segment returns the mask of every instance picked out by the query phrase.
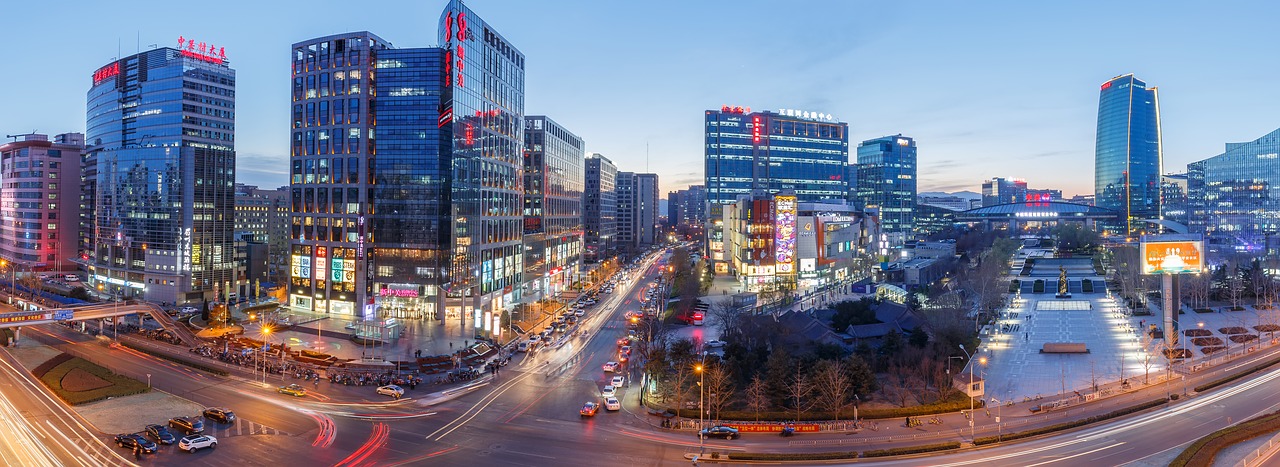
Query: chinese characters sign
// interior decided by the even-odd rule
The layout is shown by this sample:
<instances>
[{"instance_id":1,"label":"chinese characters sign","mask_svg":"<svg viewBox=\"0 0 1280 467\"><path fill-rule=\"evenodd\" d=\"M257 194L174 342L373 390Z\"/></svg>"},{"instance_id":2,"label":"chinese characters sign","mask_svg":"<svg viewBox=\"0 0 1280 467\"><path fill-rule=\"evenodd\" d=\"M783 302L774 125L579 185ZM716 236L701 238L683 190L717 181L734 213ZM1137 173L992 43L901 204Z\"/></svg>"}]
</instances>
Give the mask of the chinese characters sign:
<instances>
[{"instance_id":1,"label":"chinese characters sign","mask_svg":"<svg viewBox=\"0 0 1280 467\"><path fill-rule=\"evenodd\" d=\"M1140 254L1143 274L1197 274L1204 271L1203 241L1143 241L1140 246Z\"/></svg>"},{"instance_id":2,"label":"chinese characters sign","mask_svg":"<svg viewBox=\"0 0 1280 467\"><path fill-rule=\"evenodd\" d=\"M181 51L182 55L188 57L220 65L226 61L225 47L216 47L215 45L190 39L180 36L178 39L178 45L177 49Z\"/></svg>"},{"instance_id":3,"label":"chinese characters sign","mask_svg":"<svg viewBox=\"0 0 1280 467\"><path fill-rule=\"evenodd\" d=\"M463 42L469 38L465 11L445 16L444 35L446 52L445 61L445 85L449 87L451 79L456 79L457 87L464 87L465 49ZM449 47L454 39L458 40L455 46Z\"/></svg>"},{"instance_id":4,"label":"chinese characters sign","mask_svg":"<svg viewBox=\"0 0 1280 467\"><path fill-rule=\"evenodd\" d=\"M797 233L796 228L797 202L795 196L777 196L775 202L775 248L776 272L780 274L788 274L794 272Z\"/></svg>"},{"instance_id":5,"label":"chinese characters sign","mask_svg":"<svg viewBox=\"0 0 1280 467\"><path fill-rule=\"evenodd\" d=\"M95 71L93 75L93 79L94 85L97 85L108 79L113 78L119 75L120 69L119 61L105 66Z\"/></svg>"}]
</instances>

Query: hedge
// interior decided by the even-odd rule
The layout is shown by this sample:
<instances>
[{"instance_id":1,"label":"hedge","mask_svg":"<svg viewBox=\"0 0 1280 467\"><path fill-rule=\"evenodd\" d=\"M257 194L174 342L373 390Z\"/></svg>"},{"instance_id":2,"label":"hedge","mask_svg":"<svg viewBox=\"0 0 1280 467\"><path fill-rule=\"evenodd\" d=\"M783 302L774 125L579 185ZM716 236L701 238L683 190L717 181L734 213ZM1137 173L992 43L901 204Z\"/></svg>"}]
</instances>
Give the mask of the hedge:
<instances>
[{"instance_id":1,"label":"hedge","mask_svg":"<svg viewBox=\"0 0 1280 467\"><path fill-rule=\"evenodd\" d=\"M1280 428L1280 412L1273 413L1256 418L1237 425L1216 431L1196 441L1183 450L1180 454L1171 461L1170 466L1203 465L1209 465L1222 449L1237 443L1263 435L1273 433Z\"/></svg>"},{"instance_id":2,"label":"hedge","mask_svg":"<svg viewBox=\"0 0 1280 467\"><path fill-rule=\"evenodd\" d=\"M145 347L132 345L121 340L121 345L156 357L216 375L221 376L227 376L230 374L228 371L206 365L202 363L195 362L169 354L152 350Z\"/></svg>"},{"instance_id":3,"label":"hedge","mask_svg":"<svg viewBox=\"0 0 1280 467\"><path fill-rule=\"evenodd\" d=\"M1280 357L1276 357L1260 364L1254 366L1243 372L1237 374L1224 377L1214 381L1197 386L1193 389L1197 392L1202 392L1231 382L1276 364L1280 362Z\"/></svg>"},{"instance_id":4,"label":"hedge","mask_svg":"<svg viewBox=\"0 0 1280 467\"><path fill-rule=\"evenodd\" d=\"M150 390L147 384L113 372L108 369L78 357L73 357L54 367L39 377L42 382L64 401L71 405L81 405L114 397L118 397L144 393ZM104 387L83 391L69 391L62 388L62 380L67 374L76 369L82 370L111 384Z\"/></svg>"},{"instance_id":5,"label":"hedge","mask_svg":"<svg viewBox=\"0 0 1280 467\"><path fill-rule=\"evenodd\" d=\"M1025 438L1086 425L1122 416L1165 404L1169 400L1162 398L1144 403L1113 411L1105 414L1029 430L1007 434L1002 436L989 436L974 438L974 445L992 444L997 442Z\"/></svg>"},{"instance_id":6,"label":"hedge","mask_svg":"<svg viewBox=\"0 0 1280 467\"><path fill-rule=\"evenodd\" d=\"M958 392L949 399L932 404L916 406L875 409L863 409L856 412L860 419L883 419L949 413L969 409L969 398ZM763 411L759 413L759 421L835 421L835 417L831 412L821 411L804 411L797 420L795 410L783 411ZM756 421L758 416L754 411L726 410L719 414L721 420ZM670 409L679 415L688 418L697 418L699 414L697 409L684 409L680 410ZM855 411L851 407L840 411L839 421L853 420ZM983 401L978 401L974 407L983 408Z\"/></svg>"},{"instance_id":7,"label":"hedge","mask_svg":"<svg viewBox=\"0 0 1280 467\"><path fill-rule=\"evenodd\" d=\"M849 451L846 452L793 453L728 453L727 457L731 460L758 461L791 461L824 460L853 459L858 458L858 451Z\"/></svg>"},{"instance_id":8,"label":"hedge","mask_svg":"<svg viewBox=\"0 0 1280 467\"><path fill-rule=\"evenodd\" d=\"M863 453L863 457L878 457L902 455L956 449L960 448L961 443L957 441L925 445L904 447L867 451Z\"/></svg>"}]
</instances>

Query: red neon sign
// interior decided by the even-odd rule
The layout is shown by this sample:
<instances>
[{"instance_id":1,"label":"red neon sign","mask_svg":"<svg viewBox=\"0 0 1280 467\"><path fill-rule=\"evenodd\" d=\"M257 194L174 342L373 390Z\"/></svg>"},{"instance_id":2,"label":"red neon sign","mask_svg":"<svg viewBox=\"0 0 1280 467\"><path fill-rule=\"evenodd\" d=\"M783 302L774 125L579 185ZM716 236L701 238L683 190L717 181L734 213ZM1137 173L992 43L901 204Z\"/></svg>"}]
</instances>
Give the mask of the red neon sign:
<instances>
[{"instance_id":1,"label":"red neon sign","mask_svg":"<svg viewBox=\"0 0 1280 467\"><path fill-rule=\"evenodd\" d=\"M458 43L446 52L445 81L446 86L450 85L451 78L456 81L458 87L464 87L465 81L463 71L465 67L465 48L462 43L468 38L467 23L464 12L458 12L456 16L452 15L446 16L444 28L444 38L447 50L449 45L456 38ZM456 76L453 74L456 69ZM454 28L456 23L456 33Z\"/></svg>"},{"instance_id":2,"label":"red neon sign","mask_svg":"<svg viewBox=\"0 0 1280 467\"><path fill-rule=\"evenodd\" d=\"M1105 90L1112 86L1112 82L1108 81L1110 82L1103 83L1101 86L1101 90Z\"/></svg>"},{"instance_id":3,"label":"red neon sign","mask_svg":"<svg viewBox=\"0 0 1280 467\"><path fill-rule=\"evenodd\" d=\"M197 42L193 39L187 39L181 35L178 39L178 45L177 49L181 51L182 55L188 57L220 65L226 61L225 47L218 47L212 44L208 44L204 42Z\"/></svg>"},{"instance_id":4,"label":"red neon sign","mask_svg":"<svg viewBox=\"0 0 1280 467\"><path fill-rule=\"evenodd\" d=\"M753 138L753 142L758 144L761 140L761 132L760 128L761 124L761 120L759 116L755 116L753 119L753 126L752 130Z\"/></svg>"},{"instance_id":5,"label":"red neon sign","mask_svg":"<svg viewBox=\"0 0 1280 467\"><path fill-rule=\"evenodd\" d=\"M724 105L721 109L721 113L743 114L751 112L750 107L732 106Z\"/></svg>"},{"instance_id":6,"label":"red neon sign","mask_svg":"<svg viewBox=\"0 0 1280 467\"><path fill-rule=\"evenodd\" d=\"M464 138L465 136L465 144L470 146L474 144L474 126L469 122L465 124Z\"/></svg>"},{"instance_id":7,"label":"red neon sign","mask_svg":"<svg viewBox=\"0 0 1280 467\"><path fill-rule=\"evenodd\" d=\"M93 77L94 85L97 85L106 80L118 76L120 71L119 62L115 62L99 69L94 72Z\"/></svg>"}]
</instances>

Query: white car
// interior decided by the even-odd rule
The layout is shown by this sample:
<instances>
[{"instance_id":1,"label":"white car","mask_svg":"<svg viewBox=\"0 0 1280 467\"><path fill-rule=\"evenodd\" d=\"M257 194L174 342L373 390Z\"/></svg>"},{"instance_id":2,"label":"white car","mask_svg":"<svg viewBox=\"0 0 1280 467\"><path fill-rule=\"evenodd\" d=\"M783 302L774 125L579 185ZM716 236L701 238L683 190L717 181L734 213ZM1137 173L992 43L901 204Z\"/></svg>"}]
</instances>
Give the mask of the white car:
<instances>
[{"instance_id":1,"label":"white car","mask_svg":"<svg viewBox=\"0 0 1280 467\"><path fill-rule=\"evenodd\" d=\"M607 411L617 411L621 409L620 401L615 397L610 397L605 399L605 407Z\"/></svg>"},{"instance_id":2,"label":"white car","mask_svg":"<svg viewBox=\"0 0 1280 467\"><path fill-rule=\"evenodd\" d=\"M614 361L608 361L603 366L603 371L611 373L617 371L619 363Z\"/></svg>"},{"instance_id":3,"label":"white car","mask_svg":"<svg viewBox=\"0 0 1280 467\"><path fill-rule=\"evenodd\" d=\"M178 445L179 449L193 453L203 448L216 448L218 441L214 436L208 435L198 434L183 437Z\"/></svg>"},{"instance_id":4,"label":"white car","mask_svg":"<svg viewBox=\"0 0 1280 467\"><path fill-rule=\"evenodd\" d=\"M601 396L606 398L615 397L615 387L611 385L607 385L602 388L601 392Z\"/></svg>"},{"instance_id":5,"label":"white car","mask_svg":"<svg viewBox=\"0 0 1280 467\"><path fill-rule=\"evenodd\" d=\"M624 381L624 377L620 375L615 375L612 379L610 385L616 388L622 388Z\"/></svg>"},{"instance_id":6,"label":"white car","mask_svg":"<svg viewBox=\"0 0 1280 467\"><path fill-rule=\"evenodd\" d=\"M583 309L579 309L575 311L574 315L577 317L582 317L585 315L585 311Z\"/></svg>"},{"instance_id":7,"label":"white car","mask_svg":"<svg viewBox=\"0 0 1280 467\"><path fill-rule=\"evenodd\" d=\"M376 391L378 395L385 395L395 397L400 397L404 395L404 389L396 385L388 385L379 387Z\"/></svg>"}]
</instances>

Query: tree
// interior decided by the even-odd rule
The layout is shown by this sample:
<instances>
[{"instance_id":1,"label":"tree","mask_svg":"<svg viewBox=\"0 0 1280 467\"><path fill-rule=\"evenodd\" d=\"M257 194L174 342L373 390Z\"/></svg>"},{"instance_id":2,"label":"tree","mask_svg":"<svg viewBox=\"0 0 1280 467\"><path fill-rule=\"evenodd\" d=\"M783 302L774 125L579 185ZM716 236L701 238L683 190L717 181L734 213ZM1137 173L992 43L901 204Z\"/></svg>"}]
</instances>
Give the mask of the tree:
<instances>
[{"instance_id":1,"label":"tree","mask_svg":"<svg viewBox=\"0 0 1280 467\"><path fill-rule=\"evenodd\" d=\"M909 379L908 371L896 363L893 363L889 365L884 382L883 390L888 398L894 401L901 407L906 407L912 395L911 386Z\"/></svg>"},{"instance_id":2,"label":"tree","mask_svg":"<svg viewBox=\"0 0 1280 467\"><path fill-rule=\"evenodd\" d=\"M884 338L879 348L879 352L881 355L893 357L903 350L904 342L901 334L895 330L891 330Z\"/></svg>"},{"instance_id":3,"label":"tree","mask_svg":"<svg viewBox=\"0 0 1280 467\"><path fill-rule=\"evenodd\" d=\"M720 297L722 298L713 300L708 309L708 313L715 318L720 335L722 340L727 340L736 335L739 331L739 323L741 315L741 311L733 305L731 298L727 297Z\"/></svg>"},{"instance_id":4,"label":"tree","mask_svg":"<svg viewBox=\"0 0 1280 467\"><path fill-rule=\"evenodd\" d=\"M1102 243L1100 237L1095 231L1086 228L1082 225L1073 223L1060 223L1050 231L1056 240L1058 251L1074 253L1086 253L1092 250Z\"/></svg>"},{"instance_id":5,"label":"tree","mask_svg":"<svg viewBox=\"0 0 1280 467\"><path fill-rule=\"evenodd\" d=\"M840 412L847 403L851 395L852 385L849 377L841 361L835 360L824 360L818 366L814 374L814 380L816 387L818 401L826 410L834 414L836 420L840 420Z\"/></svg>"},{"instance_id":6,"label":"tree","mask_svg":"<svg viewBox=\"0 0 1280 467\"><path fill-rule=\"evenodd\" d=\"M721 411L732 398L735 390L732 375L721 363L709 363L703 370L704 395L706 399L707 409L711 411L715 420L719 420Z\"/></svg>"},{"instance_id":7,"label":"tree","mask_svg":"<svg viewBox=\"0 0 1280 467\"><path fill-rule=\"evenodd\" d=\"M1153 353L1156 350L1153 345L1154 339L1153 334L1147 329L1142 329L1142 341L1141 339L1142 351L1141 362L1144 368L1144 380L1143 384L1149 384L1149 372L1155 361Z\"/></svg>"},{"instance_id":8,"label":"tree","mask_svg":"<svg viewBox=\"0 0 1280 467\"><path fill-rule=\"evenodd\" d=\"M873 372L865 360L857 354L846 356L842 366L848 377L853 395L860 395L864 398L879 389L879 385Z\"/></svg>"},{"instance_id":9,"label":"tree","mask_svg":"<svg viewBox=\"0 0 1280 467\"><path fill-rule=\"evenodd\" d=\"M957 392L947 364L931 360L929 360L929 375L931 379L939 400L946 400L953 394Z\"/></svg>"},{"instance_id":10,"label":"tree","mask_svg":"<svg viewBox=\"0 0 1280 467\"><path fill-rule=\"evenodd\" d=\"M771 408L767 391L767 387L763 379L757 374L752 377L751 382L746 388L745 392L747 408L755 412L756 416L756 421L760 421L760 415L761 411Z\"/></svg>"},{"instance_id":11,"label":"tree","mask_svg":"<svg viewBox=\"0 0 1280 467\"><path fill-rule=\"evenodd\" d=\"M788 398L793 401L796 412L796 420L800 420L802 412L808 409L810 402L808 398L813 390L813 385L809 378L805 373L802 365L796 363L795 372L788 382L787 387Z\"/></svg>"},{"instance_id":12,"label":"tree","mask_svg":"<svg viewBox=\"0 0 1280 467\"><path fill-rule=\"evenodd\" d=\"M875 301L865 297L856 301L843 301L834 305L835 312L832 317L832 328L838 332L842 332L852 325L871 324L881 322L876 318L873 306Z\"/></svg>"}]
</instances>

